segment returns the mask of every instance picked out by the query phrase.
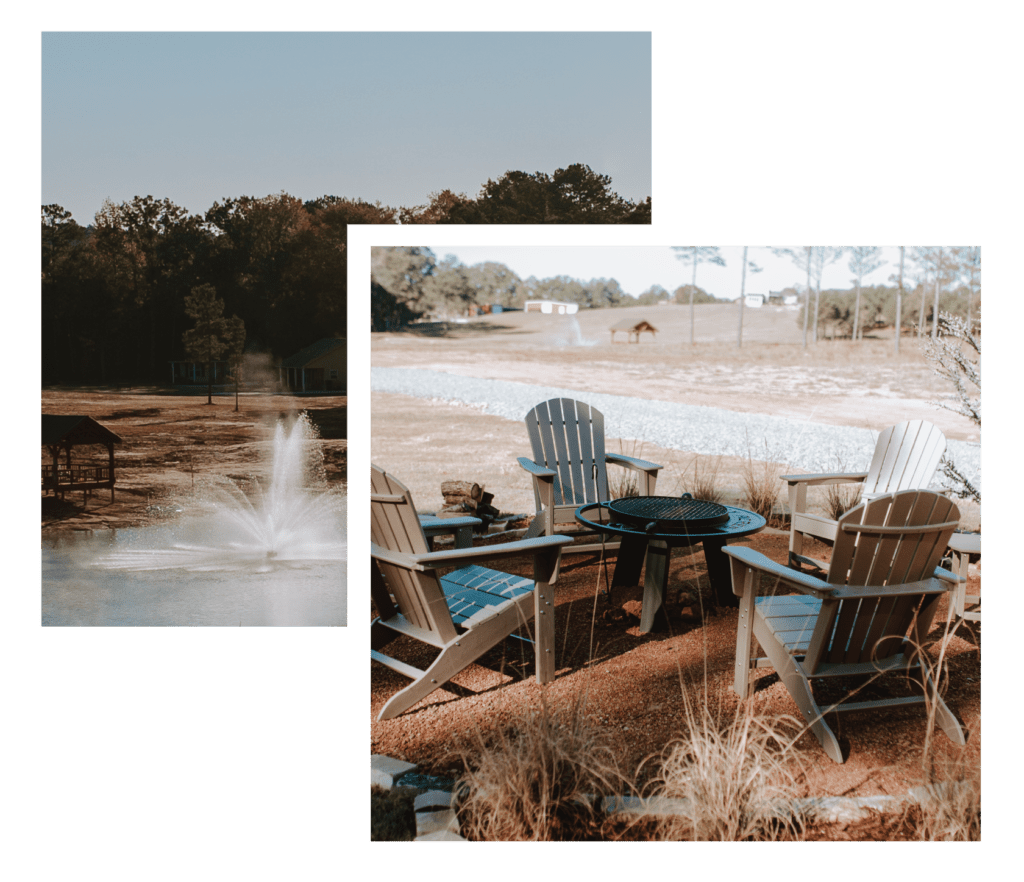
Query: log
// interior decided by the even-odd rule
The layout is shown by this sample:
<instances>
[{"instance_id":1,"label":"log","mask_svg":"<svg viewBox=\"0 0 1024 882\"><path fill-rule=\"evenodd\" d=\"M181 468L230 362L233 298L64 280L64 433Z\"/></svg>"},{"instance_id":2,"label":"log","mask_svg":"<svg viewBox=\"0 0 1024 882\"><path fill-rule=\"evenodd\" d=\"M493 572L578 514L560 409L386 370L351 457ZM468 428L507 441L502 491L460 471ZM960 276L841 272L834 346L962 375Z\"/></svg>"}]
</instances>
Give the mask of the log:
<instances>
[{"instance_id":1,"label":"log","mask_svg":"<svg viewBox=\"0 0 1024 882\"><path fill-rule=\"evenodd\" d=\"M449 493L445 493L443 496L445 503L450 506L463 505L471 510L476 509L479 502L467 495Z\"/></svg>"},{"instance_id":2,"label":"log","mask_svg":"<svg viewBox=\"0 0 1024 882\"><path fill-rule=\"evenodd\" d=\"M436 516L441 518L463 516L469 514L471 515L475 513L472 509L467 509L462 503L457 505L446 505L437 511Z\"/></svg>"},{"instance_id":3,"label":"log","mask_svg":"<svg viewBox=\"0 0 1024 882\"><path fill-rule=\"evenodd\" d=\"M483 488L472 481L445 481L441 483L441 493L446 496L449 494L468 497L474 500L480 500L483 493Z\"/></svg>"}]
</instances>

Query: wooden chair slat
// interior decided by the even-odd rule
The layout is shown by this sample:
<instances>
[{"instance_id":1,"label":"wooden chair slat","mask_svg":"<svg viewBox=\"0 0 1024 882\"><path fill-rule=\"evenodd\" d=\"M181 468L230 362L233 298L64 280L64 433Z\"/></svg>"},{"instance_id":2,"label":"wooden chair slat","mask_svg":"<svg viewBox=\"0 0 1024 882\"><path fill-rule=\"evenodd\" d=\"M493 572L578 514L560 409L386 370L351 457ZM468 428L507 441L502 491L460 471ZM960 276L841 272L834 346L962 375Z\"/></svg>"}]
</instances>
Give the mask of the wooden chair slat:
<instances>
[{"instance_id":1,"label":"wooden chair slat","mask_svg":"<svg viewBox=\"0 0 1024 882\"><path fill-rule=\"evenodd\" d=\"M533 463L520 457L520 463L531 475L538 516L527 535L536 535L542 530L549 534L554 534L556 525L575 524L574 510L582 504L609 501L607 469L608 462L636 470L642 474L641 488L648 494L653 494L660 465L621 455L610 459L606 449L604 416L598 410L583 402L558 397L538 404L526 414L525 421L533 455ZM555 478L538 474L538 467L549 469L556 474ZM553 499L553 511L547 511L546 499L549 492ZM593 546L581 546L579 550L591 550Z\"/></svg>"},{"instance_id":2,"label":"wooden chair slat","mask_svg":"<svg viewBox=\"0 0 1024 882\"><path fill-rule=\"evenodd\" d=\"M752 672L759 663L751 654L754 640L762 648L828 755L837 762L845 760L838 741L824 718L826 710L815 701L812 685L816 679L916 667L934 708L936 722L955 743L965 744L963 729L935 689L926 665L920 665L915 646L929 630L941 597L955 583L934 577L960 514L950 499L931 491L913 489L874 497L839 518L833 555L825 582L834 587L831 594L815 586L816 597L806 597L800 604L789 597L756 598L761 572L778 578L779 565L748 549L724 550L730 557L734 592L741 597L734 688L745 698ZM861 708L903 705L905 700L857 703ZM808 593L813 589L794 580L786 585ZM844 530L846 524L857 524L864 529Z\"/></svg>"},{"instance_id":3,"label":"wooden chair slat","mask_svg":"<svg viewBox=\"0 0 1024 882\"><path fill-rule=\"evenodd\" d=\"M389 719L400 714L437 689L539 612L544 612L535 625L537 678L542 684L554 677L554 610L552 589L557 573L561 547L569 539L540 538L523 542L524 552L534 556L533 579L512 575L473 563L451 570L453 552L431 552L408 488L376 466L371 466L371 593L379 616L371 624L371 658L406 675L413 681L386 702L377 719ZM393 635L402 635L442 650L424 672L380 652ZM519 548L499 547L492 552L474 548L460 553L463 559L518 554Z\"/></svg>"},{"instance_id":4,"label":"wooden chair slat","mask_svg":"<svg viewBox=\"0 0 1024 882\"><path fill-rule=\"evenodd\" d=\"M931 423L923 420L911 420L888 428L879 435L861 491L861 501L909 489L927 489L934 476L946 446L946 439L940 430ZM836 521L806 512L807 500L806 484L801 483L798 476L789 476L791 515L790 548L790 563L796 566L803 557L803 544L805 537L815 537L829 544L837 540L835 528ZM809 483L820 484L841 476L815 475L809 477Z\"/></svg>"}]
</instances>

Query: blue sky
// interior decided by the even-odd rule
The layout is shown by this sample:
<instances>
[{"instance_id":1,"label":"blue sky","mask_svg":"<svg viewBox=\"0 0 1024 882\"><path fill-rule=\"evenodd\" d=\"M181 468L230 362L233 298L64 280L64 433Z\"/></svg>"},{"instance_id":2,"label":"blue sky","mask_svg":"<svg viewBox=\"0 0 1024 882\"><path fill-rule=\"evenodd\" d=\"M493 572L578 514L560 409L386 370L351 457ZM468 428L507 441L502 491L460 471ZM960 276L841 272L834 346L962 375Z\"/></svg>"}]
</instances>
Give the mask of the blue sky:
<instances>
[{"instance_id":1,"label":"blue sky","mask_svg":"<svg viewBox=\"0 0 1024 882\"><path fill-rule=\"evenodd\" d=\"M226 197L287 192L304 200L327 194L405 206L427 203L430 192L448 188L475 197L483 184L511 170L551 172L579 161L612 178L612 188L622 197L640 201L651 194L651 36L640 31L603 33L315 33L144 33L42 33L42 204L61 203L81 223L89 223L106 198L118 203L139 195L165 197L197 214Z\"/></svg>"},{"instance_id":2,"label":"blue sky","mask_svg":"<svg viewBox=\"0 0 1024 882\"><path fill-rule=\"evenodd\" d=\"M671 292L692 280L692 263L677 259L677 252L666 246L496 246L441 246L431 248L439 258L452 253L467 265L488 261L502 262L524 279L532 275L540 279L563 274L586 282L594 278L615 278L627 293L637 297L655 283ZM775 256L767 246L753 246L748 249L748 259L760 267L760 272L747 272L745 291L750 294L781 290L793 284L806 285L806 269L799 267L788 258ZM722 246L719 252L727 264L723 267L704 262L697 265L697 285L716 297L731 299L739 297L742 278L742 246ZM853 286L854 275L849 268L849 254L824 268L821 287L846 289ZM882 247L881 258L887 262L863 280L863 284L887 284L890 276L898 272L899 247ZM915 270L908 247L904 272L905 284L911 284Z\"/></svg>"}]
</instances>

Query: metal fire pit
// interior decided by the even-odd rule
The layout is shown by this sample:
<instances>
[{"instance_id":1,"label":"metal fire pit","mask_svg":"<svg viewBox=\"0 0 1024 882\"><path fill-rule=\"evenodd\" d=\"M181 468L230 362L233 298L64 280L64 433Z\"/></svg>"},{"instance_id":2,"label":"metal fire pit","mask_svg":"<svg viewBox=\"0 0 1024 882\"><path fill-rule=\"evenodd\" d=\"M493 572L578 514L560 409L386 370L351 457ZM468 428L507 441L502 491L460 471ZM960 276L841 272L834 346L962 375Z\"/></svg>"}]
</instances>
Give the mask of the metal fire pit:
<instances>
[{"instance_id":1,"label":"metal fire pit","mask_svg":"<svg viewBox=\"0 0 1024 882\"><path fill-rule=\"evenodd\" d=\"M615 521L649 533L700 533L707 529L723 524L730 519L730 511L724 506L710 501L695 499L688 493L681 497L649 496L625 497L608 502L607 508Z\"/></svg>"}]
</instances>

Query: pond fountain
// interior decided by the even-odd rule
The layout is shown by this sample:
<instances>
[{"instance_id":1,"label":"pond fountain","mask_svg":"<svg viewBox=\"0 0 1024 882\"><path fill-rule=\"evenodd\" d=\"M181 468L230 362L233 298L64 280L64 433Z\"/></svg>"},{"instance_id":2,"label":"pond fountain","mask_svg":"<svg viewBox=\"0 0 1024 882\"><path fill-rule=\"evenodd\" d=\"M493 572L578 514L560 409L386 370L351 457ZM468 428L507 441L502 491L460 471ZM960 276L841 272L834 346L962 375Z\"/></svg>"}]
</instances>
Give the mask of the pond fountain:
<instances>
[{"instance_id":1,"label":"pond fountain","mask_svg":"<svg viewBox=\"0 0 1024 882\"><path fill-rule=\"evenodd\" d=\"M289 428L278 422L272 442L269 481L251 480L246 488L227 478L207 482L170 523L157 527L111 531L76 539L61 538L43 548L43 624L242 624L345 625L346 593L345 496L341 490L328 487L322 476L320 444L304 414Z\"/></svg>"},{"instance_id":2,"label":"pond fountain","mask_svg":"<svg viewBox=\"0 0 1024 882\"><path fill-rule=\"evenodd\" d=\"M568 316L565 321L561 323L560 331L556 339L556 345L563 347L575 347L580 346L587 347L594 346L599 342L595 339L589 339L584 336L578 320L575 316Z\"/></svg>"}]
</instances>

